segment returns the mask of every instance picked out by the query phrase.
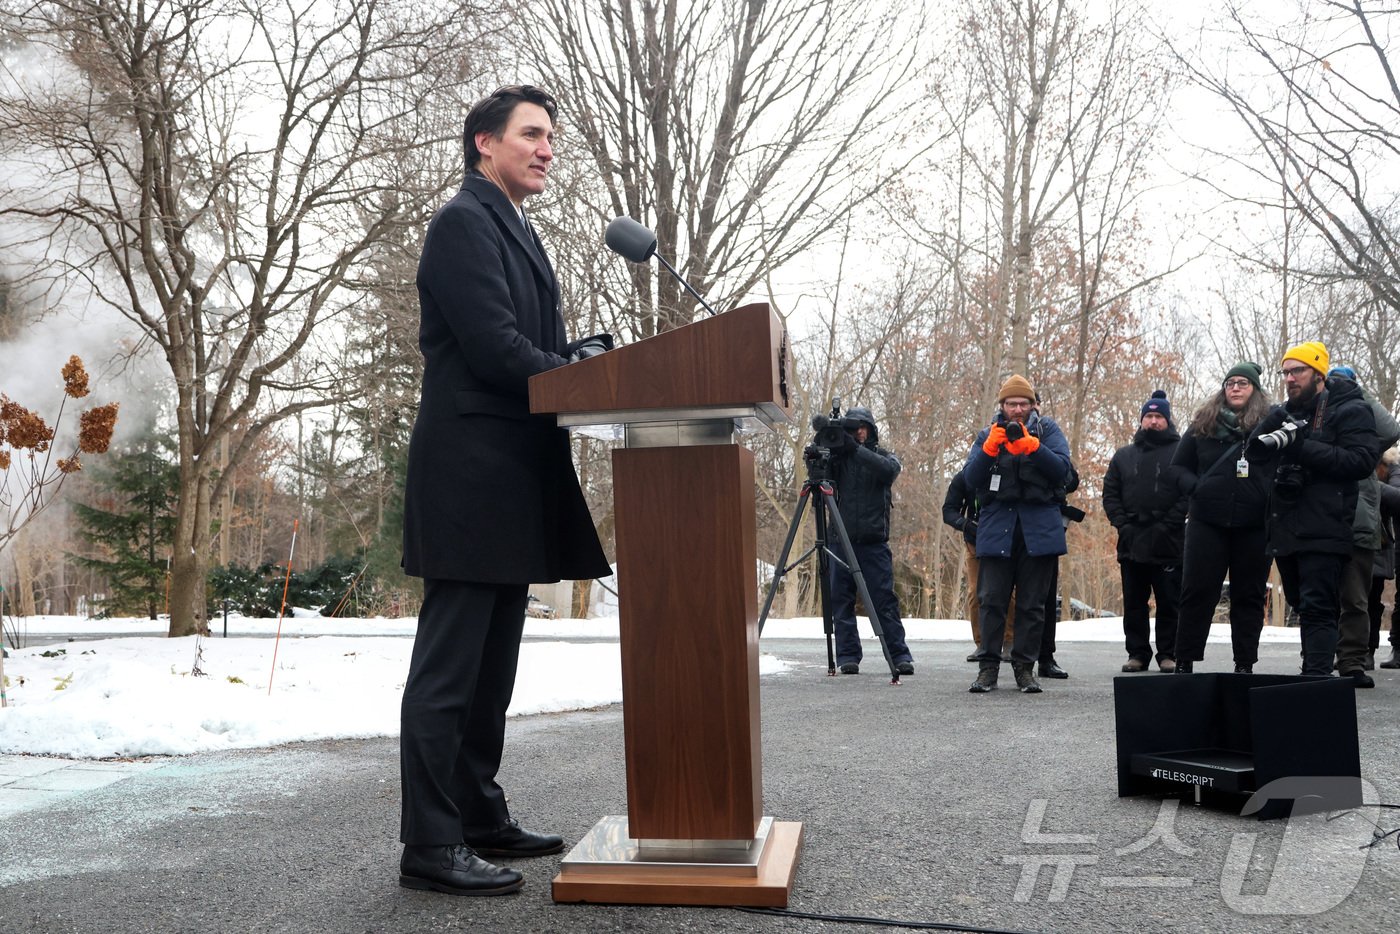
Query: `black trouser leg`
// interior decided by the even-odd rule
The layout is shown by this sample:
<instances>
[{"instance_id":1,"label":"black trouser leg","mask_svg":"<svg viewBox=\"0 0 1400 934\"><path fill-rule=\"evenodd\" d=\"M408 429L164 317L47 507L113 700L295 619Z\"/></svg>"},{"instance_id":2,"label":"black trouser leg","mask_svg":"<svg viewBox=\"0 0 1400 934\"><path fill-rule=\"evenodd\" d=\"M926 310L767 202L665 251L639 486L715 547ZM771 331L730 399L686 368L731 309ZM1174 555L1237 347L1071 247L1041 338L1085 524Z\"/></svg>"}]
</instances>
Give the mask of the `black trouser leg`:
<instances>
[{"instance_id":1,"label":"black trouser leg","mask_svg":"<svg viewBox=\"0 0 1400 934\"><path fill-rule=\"evenodd\" d=\"M1235 665L1251 667L1258 662L1258 651L1268 593L1268 577L1272 559L1266 552L1266 533L1264 527L1231 529L1229 536L1228 564L1231 584L1231 598L1229 616Z\"/></svg>"},{"instance_id":2,"label":"black trouser leg","mask_svg":"<svg viewBox=\"0 0 1400 934\"><path fill-rule=\"evenodd\" d=\"M1058 555L1054 559L1046 597L1042 632L1038 656L1039 664L1048 665L1054 662L1056 632L1061 610L1056 608L1059 600L1058 587Z\"/></svg>"},{"instance_id":3,"label":"black trouser leg","mask_svg":"<svg viewBox=\"0 0 1400 934\"><path fill-rule=\"evenodd\" d=\"M1124 606L1123 623L1126 650L1129 657L1147 663L1153 656L1150 640L1149 603L1154 566L1139 563L1126 559L1120 559L1120 574Z\"/></svg>"},{"instance_id":4,"label":"black trouser leg","mask_svg":"<svg viewBox=\"0 0 1400 934\"><path fill-rule=\"evenodd\" d=\"M1151 565L1151 583L1156 605L1155 626L1156 659L1159 663L1165 659L1174 659L1178 627L1179 599L1181 587L1182 574L1180 565L1171 566Z\"/></svg>"},{"instance_id":5,"label":"black trouser leg","mask_svg":"<svg viewBox=\"0 0 1400 934\"><path fill-rule=\"evenodd\" d=\"M1303 663L1301 673L1305 675L1330 676L1335 656L1339 632L1341 574L1350 556L1341 554L1299 553L1277 559L1288 601L1297 606L1300 621Z\"/></svg>"},{"instance_id":6,"label":"black trouser leg","mask_svg":"<svg viewBox=\"0 0 1400 934\"><path fill-rule=\"evenodd\" d=\"M424 598L401 707L402 843L414 845L448 845L462 842L464 828L482 830L499 827L509 817L503 792L495 780L502 756L506 712L513 692L527 596L526 585L496 585L425 579Z\"/></svg>"},{"instance_id":7,"label":"black trouser leg","mask_svg":"<svg viewBox=\"0 0 1400 934\"><path fill-rule=\"evenodd\" d=\"M1215 609L1219 601L1230 558L1230 530L1193 518L1186 526L1181 595L1178 618L1177 641L1174 658L1179 661L1202 661ZM1236 583L1231 581L1231 609L1233 618ZM1163 648L1160 638L1157 647Z\"/></svg>"}]
</instances>

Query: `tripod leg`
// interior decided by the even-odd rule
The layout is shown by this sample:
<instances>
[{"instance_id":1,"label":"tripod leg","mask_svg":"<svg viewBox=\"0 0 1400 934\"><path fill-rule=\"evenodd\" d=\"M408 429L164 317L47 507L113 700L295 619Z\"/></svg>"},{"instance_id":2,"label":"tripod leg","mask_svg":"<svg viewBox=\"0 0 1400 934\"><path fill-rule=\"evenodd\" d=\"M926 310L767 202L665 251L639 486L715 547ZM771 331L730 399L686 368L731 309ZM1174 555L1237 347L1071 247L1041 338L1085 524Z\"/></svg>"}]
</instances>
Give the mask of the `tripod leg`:
<instances>
[{"instance_id":1,"label":"tripod leg","mask_svg":"<svg viewBox=\"0 0 1400 934\"><path fill-rule=\"evenodd\" d=\"M853 547L836 504L834 492L831 487L823 485L821 489L822 500L826 504L848 559L848 564L860 595L867 611L867 616L876 635L890 670L893 684L900 684L900 678L896 664L892 657L872 599L869 593Z\"/></svg>"},{"instance_id":2,"label":"tripod leg","mask_svg":"<svg viewBox=\"0 0 1400 934\"><path fill-rule=\"evenodd\" d=\"M786 572L786 562L800 525L802 514L807 505L810 491L810 484L804 484L799 497L798 505L794 513L783 548L776 562L774 578L768 591L758 623L758 633L760 638L778 588Z\"/></svg>"},{"instance_id":3,"label":"tripod leg","mask_svg":"<svg viewBox=\"0 0 1400 934\"><path fill-rule=\"evenodd\" d=\"M831 610L829 551L826 546L827 535L826 511L823 507L824 500L817 499L814 503L814 515L816 534L814 546L818 557L819 594L828 659L828 676L836 676L836 663L834 645L834 622Z\"/></svg>"}]
</instances>

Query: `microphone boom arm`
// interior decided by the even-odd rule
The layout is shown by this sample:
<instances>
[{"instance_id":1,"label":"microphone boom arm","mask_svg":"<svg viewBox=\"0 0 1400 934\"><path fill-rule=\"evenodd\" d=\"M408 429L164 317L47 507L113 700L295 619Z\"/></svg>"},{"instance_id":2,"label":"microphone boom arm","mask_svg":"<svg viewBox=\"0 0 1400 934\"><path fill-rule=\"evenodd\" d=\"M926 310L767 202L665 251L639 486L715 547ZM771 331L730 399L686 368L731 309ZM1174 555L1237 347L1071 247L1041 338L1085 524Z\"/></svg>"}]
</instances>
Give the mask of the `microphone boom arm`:
<instances>
[{"instance_id":1,"label":"microphone boom arm","mask_svg":"<svg viewBox=\"0 0 1400 934\"><path fill-rule=\"evenodd\" d=\"M658 253L652 253L655 257L677 280L686 290L692 296L706 309L711 316L715 316L717 313L708 303L679 273L665 258Z\"/></svg>"}]
</instances>

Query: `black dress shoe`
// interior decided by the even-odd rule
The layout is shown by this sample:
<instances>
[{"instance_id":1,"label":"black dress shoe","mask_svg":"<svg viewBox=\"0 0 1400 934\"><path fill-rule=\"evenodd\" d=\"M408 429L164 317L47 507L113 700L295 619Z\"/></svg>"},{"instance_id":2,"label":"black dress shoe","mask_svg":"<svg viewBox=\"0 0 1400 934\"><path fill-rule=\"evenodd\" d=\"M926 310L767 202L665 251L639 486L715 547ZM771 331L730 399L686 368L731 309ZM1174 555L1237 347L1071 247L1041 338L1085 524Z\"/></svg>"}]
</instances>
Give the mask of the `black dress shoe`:
<instances>
[{"instance_id":1,"label":"black dress shoe","mask_svg":"<svg viewBox=\"0 0 1400 934\"><path fill-rule=\"evenodd\" d=\"M478 857L471 848L463 845L447 846L405 846L401 859L399 883L403 887L466 896L485 896L506 894L520 889L524 884L524 876L515 870L496 866Z\"/></svg>"},{"instance_id":2,"label":"black dress shoe","mask_svg":"<svg viewBox=\"0 0 1400 934\"><path fill-rule=\"evenodd\" d=\"M967 656L966 661L971 663L975 663L980 661L979 653L975 651L971 654Z\"/></svg>"},{"instance_id":3,"label":"black dress shoe","mask_svg":"<svg viewBox=\"0 0 1400 934\"><path fill-rule=\"evenodd\" d=\"M564 848L564 840L560 835L535 833L521 828L515 818L508 818L506 824L486 834L466 834L466 844L481 855L497 857L529 857L549 855L561 852Z\"/></svg>"},{"instance_id":4,"label":"black dress shoe","mask_svg":"<svg viewBox=\"0 0 1400 934\"><path fill-rule=\"evenodd\" d=\"M859 665L856 663L845 663L840 665L838 670L842 674L859 674Z\"/></svg>"},{"instance_id":5,"label":"black dress shoe","mask_svg":"<svg viewBox=\"0 0 1400 934\"><path fill-rule=\"evenodd\" d=\"M1046 663L1041 663L1038 667L1038 675L1043 678L1060 679L1065 679L1069 678L1068 672L1061 667L1053 659Z\"/></svg>"},{"instance_id":6,"label":"black dress shoe","mask_svg":"<svg viewBox=\"0 0 1400 934\"><path fill-rule=\"evenodd\" d=\"M912 661L897 662L896 670L899 675L912 675L915 673Z\"/></svg>"}]
</instances>

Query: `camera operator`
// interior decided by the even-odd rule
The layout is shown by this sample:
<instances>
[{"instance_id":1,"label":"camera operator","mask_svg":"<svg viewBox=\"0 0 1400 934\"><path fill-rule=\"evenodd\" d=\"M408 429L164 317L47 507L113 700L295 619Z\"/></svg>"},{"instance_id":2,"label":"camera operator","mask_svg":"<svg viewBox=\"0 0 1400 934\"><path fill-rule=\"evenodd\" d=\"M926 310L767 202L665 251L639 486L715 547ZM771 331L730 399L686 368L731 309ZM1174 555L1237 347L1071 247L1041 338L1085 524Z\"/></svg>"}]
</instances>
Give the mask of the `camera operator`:
<instances>
[{"instance_id":1,"label":"camera operator","mask_svg":"<svg viewBox=\"0 0 1400 934\"><path fill-rule=\"evenodd\" d=\"M878 446L878 431L872 412L866 407L851 407L841 422L842 432L818 426L818 442L828 442L831 454L831 472L838 508L875 607L866 608L878 617L891 658L901 676L915 673L894 588L892 557L888 544L892 503L892 485L902 468L895 454ZM830 595L839 670L843 674L857 674L863 654L855 618L856 585L841 541L832 541L832 552L842 560L830 562Z\"/></svg>"},{"instance_id":2,"label":"camera operator","mask_svg":"<svg viewBox=\"0 0 1400 934\"><path fill-rule=\"evenodd\" d=\"M1330 676L1339 635L1340 595L1343 571L1352 553L1352 525L1357 503L1358 482L1371 474L1381 453L1373 413L1354 381L1326 378L1330 354L1321 342L1305 342L1285 352L1281 364L1287 403L1272 408L1251 434L1244 450L1249 462L1276 461L1266 524L1267 552L1277 561L1288 602L1299 609L1304 675Z\"/></svg>"},{"instance_id":3,"label":"camera operator","mask_svg":"<svg viewBox=\"0 0 1400 934\"><path fill-rule=\"evenodd\" d=\"M969 691L979 694L996 689L1007 609L1014 591L1018 615L1011 657L1017 688L1024 693L1040 693L1033 669L1040 653L1046 601L1058 556L1066 552L1066 536L1060 502L1072 466L1067 441L1056 423L1036 410L1034 388L1024 376L1013 375L1004 382L998 394L999 410L993 425L979 433L964 464L965 481L975 490L980 507L976 544L980 568L978 587L980 633L979 674Z\"/></svg>"}]
</instances>

